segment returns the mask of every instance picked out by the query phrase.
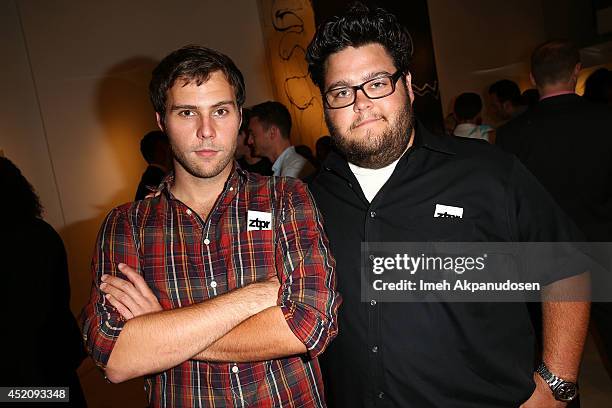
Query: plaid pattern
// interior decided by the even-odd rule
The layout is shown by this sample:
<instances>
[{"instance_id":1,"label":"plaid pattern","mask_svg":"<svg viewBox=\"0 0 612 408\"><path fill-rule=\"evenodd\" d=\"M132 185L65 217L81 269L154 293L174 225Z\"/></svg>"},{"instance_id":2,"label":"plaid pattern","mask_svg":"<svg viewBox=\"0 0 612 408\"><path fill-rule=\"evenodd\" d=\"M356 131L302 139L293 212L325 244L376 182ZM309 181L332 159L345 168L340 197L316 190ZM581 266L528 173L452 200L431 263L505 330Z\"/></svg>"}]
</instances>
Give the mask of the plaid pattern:
<instances>
[{"instance_id":1,"label":"plaid pattern","mask_svg":"<svg viewBox=\"0 0 612 408\"><path fill-rule=\"evenodd\" d=\"M124 324L120 315L105 299L99 288L101 274L117 274L117 263L125 263L136 268L143 275L164 309L179 308L200 302L277 274L281 283L279 302L290 329L306 346L309 355L252 363L212 363L190 360L164 372L145 377L145 386L150 404L159 407L223 407L227 406L288 407L320 407L325 405L321 375L317 357L337 333L336 317L341 298L335 290L335 262L329 252L319 213L306 186L298 180L288 178L264 177L235 168L207 222L170 194L171 176L163 183L158 197L124 205L112 210L102 225L92 263L93 282L90 301L83 311L83 333L88 350L100 367L104 368ZM247 214L249 210L272 213L271 230L248 231Z\"/></svg>"}]
</instances>

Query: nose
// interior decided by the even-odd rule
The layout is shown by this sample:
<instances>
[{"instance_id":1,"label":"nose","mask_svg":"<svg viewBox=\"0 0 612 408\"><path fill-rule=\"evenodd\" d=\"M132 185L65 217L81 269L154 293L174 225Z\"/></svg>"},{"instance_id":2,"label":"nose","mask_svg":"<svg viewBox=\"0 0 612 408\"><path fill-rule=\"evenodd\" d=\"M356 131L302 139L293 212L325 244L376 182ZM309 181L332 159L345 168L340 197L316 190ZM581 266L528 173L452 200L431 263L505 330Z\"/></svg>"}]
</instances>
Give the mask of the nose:
<instances>
[{"instance_id":1,"label":"nose","mask_svg":"<svg viewBox=\"0 0 612 408\"><path fill-rule=\"evenodd\" d=\"M372 103L371 99L369 99L361 89L357 89L359 90L356 90L355 98L355 102L353 106L353 111L358 112L369 109L372 107Z\"/></svg>"},{"instance_id":2,"label":"nose","mask_svg":"<svg viewBox=\"0 0 612 408\"><path fill-rule=\"evenodd\" d=\"M249 134L247 138L247 145L252 146L254 145L254 139L252 134Z\"/></svg>"},{"instance_id":3,"label":"nose","mask_svg":"<svg viewBox=\"0 0 612 408\"><path fill-rule=\"evenodd\" d=\"M204 139L211 138L215 138L216 134L212 119L204 116L202 116L199 122L197 133L198 138Z\"/></svg>"}]
</instances>

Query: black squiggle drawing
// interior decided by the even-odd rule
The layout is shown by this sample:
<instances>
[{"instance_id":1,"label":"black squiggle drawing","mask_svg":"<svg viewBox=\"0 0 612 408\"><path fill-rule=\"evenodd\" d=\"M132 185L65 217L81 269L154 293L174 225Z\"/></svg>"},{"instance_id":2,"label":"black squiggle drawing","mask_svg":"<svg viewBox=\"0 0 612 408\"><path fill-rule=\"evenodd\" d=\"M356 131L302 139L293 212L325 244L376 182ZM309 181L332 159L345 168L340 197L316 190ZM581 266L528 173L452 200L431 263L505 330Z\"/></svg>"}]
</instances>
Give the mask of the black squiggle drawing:
<instances>
[{"instance_id":1,"label":"black squiggle drawing","mask_svg":"<svg viewBox=\"0 0 612 408\"><path fill-rule=\"evenodd\" d=\"M298 14L301 8L282 8L278 7L278 0L274 0L272 7L272 25L275 31L281 35L278 47L278 57L284 61L288 61L301 52L302 59L305 55L307 51L297 42L295 37L304 33L304 19ZM300 103L291 95L290 88L291 81L308 81L308 73L304 71L302 75L292 75L283 79L284 83L283 90L290 103L298 110L303 111L313 106L318 97L313 93L310 87L306 86L310 91L310 98L305 102Z\"/></svg>"},{"instance_id":2,"label":"black squiggle drawing","mask_svg":"<svg viewBox=\"0 0 612 408\"><path fill-rule=\"evenodd\" d=\"M422 97L428 94L431 94L435 99L439 99L440 97L439 90L438 81L434 81L433 85L426 83L422 86L419 86L413 83L412 85L413 91L415 94Z\"/></svg>"}]
</instances>

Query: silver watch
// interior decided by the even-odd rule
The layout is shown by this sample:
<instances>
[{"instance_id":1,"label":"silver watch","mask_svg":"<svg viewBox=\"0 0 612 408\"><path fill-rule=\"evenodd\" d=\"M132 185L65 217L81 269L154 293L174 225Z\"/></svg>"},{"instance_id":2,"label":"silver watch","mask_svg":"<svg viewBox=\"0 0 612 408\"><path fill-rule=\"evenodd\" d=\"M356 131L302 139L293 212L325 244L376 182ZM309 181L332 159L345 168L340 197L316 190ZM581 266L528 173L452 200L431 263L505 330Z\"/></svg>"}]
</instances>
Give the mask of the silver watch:
<instances>
[{"instance_id":1,"label":"silver watch","mask_svg":"<svg viewBox=\"0 0 612 408\"><path fill-rule=\"evenodd\" d=\"M568 402L574 400L578 394L578 389L576 383L566 381L550 372L543 361L538 367L536 371L544 380L549 385L556 400L564 402Z\"/></svg>"}]
</instances>

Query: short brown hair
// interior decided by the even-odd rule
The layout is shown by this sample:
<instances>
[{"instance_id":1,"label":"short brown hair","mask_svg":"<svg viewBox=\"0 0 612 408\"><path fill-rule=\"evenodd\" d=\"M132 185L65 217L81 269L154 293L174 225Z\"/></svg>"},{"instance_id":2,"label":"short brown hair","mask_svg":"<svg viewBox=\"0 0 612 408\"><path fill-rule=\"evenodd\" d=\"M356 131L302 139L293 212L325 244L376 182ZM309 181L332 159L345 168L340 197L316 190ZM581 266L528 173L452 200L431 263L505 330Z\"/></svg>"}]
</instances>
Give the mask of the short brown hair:
<instances>
[{"instance_id":1,"label":"short brown hair","mask_svg":"<svg viewBox=\"0 0 612 408\"><path fill-rule=\"evenodd\" d=\"M569 80L577 64L580 63L580 57L578 49L572 42L565 40L553 40L540 45L534 51L531 58L531 73L537 85L539 86L556 83Z\"/></svg>"}]
</instances>

